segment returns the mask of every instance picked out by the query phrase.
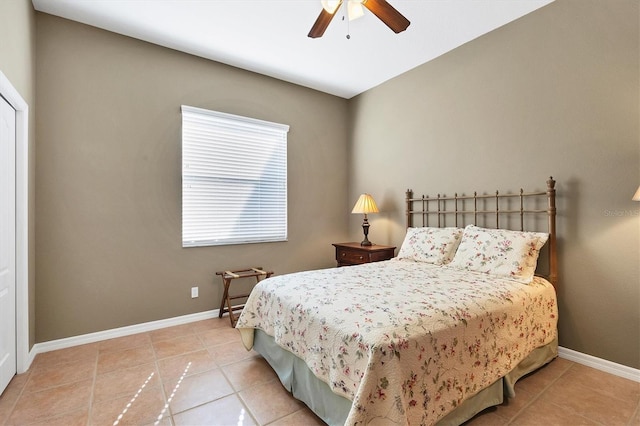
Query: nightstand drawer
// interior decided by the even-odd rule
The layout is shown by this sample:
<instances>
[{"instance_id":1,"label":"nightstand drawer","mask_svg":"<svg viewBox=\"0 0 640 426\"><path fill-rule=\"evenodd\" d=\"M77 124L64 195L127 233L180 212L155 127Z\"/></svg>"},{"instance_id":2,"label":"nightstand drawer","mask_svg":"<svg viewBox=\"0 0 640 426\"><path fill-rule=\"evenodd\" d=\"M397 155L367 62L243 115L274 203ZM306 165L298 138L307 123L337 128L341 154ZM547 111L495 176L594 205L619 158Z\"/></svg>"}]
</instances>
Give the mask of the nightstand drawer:
<instances>
[{"instance_id":1,"label":"nightstand drawer","mask_svg":"<svg viewBox=\"0 0 640 426\"><path fill-rule=\"evenodd\" d=\"M357 264L368 263L371 261L367 253L358 252L347 249L337 248L336 259L339 263Z\"/></svg>"},{"instance_id":2,"label":"nightstand drawer","mask_svg":"<svg viewBox=\"0 0 640 426\"><path fill-rule=\"evenodd\" d=\"M361 264L386 260L393 258L395 249L395 247L378 245L366 246L362 246L358 243L335 243L334 246L336 250L336 259L338 266L356 265Z\"/></svg>"}]
</instances>

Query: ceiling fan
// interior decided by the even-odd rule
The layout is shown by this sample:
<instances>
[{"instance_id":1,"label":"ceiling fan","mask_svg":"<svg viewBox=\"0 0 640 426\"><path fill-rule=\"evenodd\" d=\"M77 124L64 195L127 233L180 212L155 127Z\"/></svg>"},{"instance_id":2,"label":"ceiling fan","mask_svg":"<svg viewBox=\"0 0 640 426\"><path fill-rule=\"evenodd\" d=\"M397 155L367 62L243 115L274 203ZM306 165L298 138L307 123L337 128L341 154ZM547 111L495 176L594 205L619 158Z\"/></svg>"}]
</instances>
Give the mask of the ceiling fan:
<instances>
[{"instance_id":1,"label":"ceiling fan","mask_svg":"<svg viewBox=\"0 0 640 426\"><path fill-rule=\"evenodd\" d=\"M410 21L408 20L399 12L385 0L347 0L347 13L350 20L363 15L362 5L375 15L392 30L396 33L402 32L410 25ZM323 9L309 32L308 37L313 38L317 38L322 36L339 8L343 4L343 0L327 0L322 0Z\"/></svg>"}]
</instances>

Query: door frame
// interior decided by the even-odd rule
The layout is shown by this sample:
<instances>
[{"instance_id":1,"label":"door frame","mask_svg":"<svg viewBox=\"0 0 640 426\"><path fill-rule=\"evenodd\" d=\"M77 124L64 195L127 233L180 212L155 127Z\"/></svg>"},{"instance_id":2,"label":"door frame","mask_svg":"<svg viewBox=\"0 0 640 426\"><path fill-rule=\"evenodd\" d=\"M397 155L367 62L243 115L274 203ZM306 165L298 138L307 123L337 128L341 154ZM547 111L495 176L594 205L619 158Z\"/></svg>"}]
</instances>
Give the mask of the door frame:
<instances>
[{"instance_id":1,"label":"door frame","mask_svg":"<svg viewBox=\"0 0 640 426\"><path fill-rule=\"evenodd\" d=\"M29 223L29 153L28 130L29 106L0 69L0 93L16 111L16 177L15 181L16 189L16 350L17 374L24 373L29 367L32 361L29 348L29 235L28 231Z\"/></svg>"}]
</instances>

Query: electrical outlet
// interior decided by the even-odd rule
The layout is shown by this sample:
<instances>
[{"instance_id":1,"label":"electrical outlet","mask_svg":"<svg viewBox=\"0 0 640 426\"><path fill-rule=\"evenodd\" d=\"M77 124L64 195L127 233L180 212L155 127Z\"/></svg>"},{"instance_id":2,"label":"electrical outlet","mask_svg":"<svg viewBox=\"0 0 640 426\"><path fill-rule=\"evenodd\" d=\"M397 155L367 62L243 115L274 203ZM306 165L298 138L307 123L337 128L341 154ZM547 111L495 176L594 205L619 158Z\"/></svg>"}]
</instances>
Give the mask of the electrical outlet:
<instances>
[{"instance_id":1,"label":"electrical outlet","mask_svg":"<svg viewBox=\"0 0 640 426\"><path fill-rule=\"evenodd\" d=\"M195 298L199 297L198 291L198 287L192 287L191 290L191 298Z\"/></svg>"}]
</instances>

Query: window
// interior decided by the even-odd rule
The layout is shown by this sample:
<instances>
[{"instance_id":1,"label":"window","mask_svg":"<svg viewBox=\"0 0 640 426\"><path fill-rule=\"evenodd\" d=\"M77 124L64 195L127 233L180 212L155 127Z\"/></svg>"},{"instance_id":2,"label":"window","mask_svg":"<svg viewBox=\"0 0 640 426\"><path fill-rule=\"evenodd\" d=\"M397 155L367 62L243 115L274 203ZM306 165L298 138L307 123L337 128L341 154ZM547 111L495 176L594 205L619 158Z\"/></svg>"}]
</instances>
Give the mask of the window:
<instances>
[{"instance_id":1,"label":"window","mask_svg":"<svg viewBox=\"0 0 640 426\"><path fill-rule=\"evenodd\" d=\"M191 107L182 105L182 246L188 247L281 241L287 240L287 133L290 126Z\"/></svg>"}]
</instances>

